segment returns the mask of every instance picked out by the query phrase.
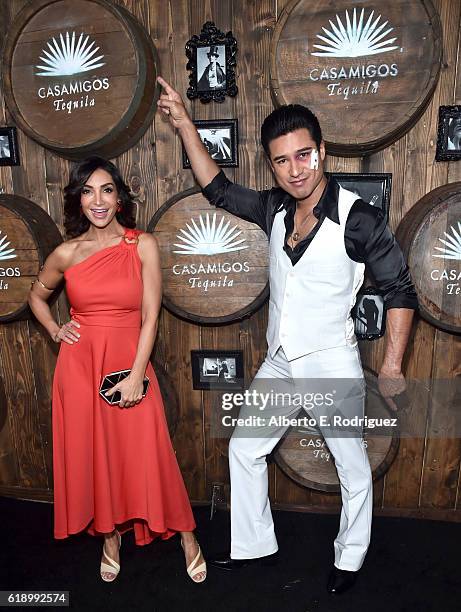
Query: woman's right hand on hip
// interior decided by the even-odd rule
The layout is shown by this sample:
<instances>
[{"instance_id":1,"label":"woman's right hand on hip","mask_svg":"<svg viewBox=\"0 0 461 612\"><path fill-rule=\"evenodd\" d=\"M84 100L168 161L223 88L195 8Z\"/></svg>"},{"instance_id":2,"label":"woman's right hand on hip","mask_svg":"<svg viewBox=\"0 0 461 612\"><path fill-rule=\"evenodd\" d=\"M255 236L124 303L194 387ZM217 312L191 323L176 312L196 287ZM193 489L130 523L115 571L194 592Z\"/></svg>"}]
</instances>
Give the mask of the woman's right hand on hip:
<instances>
[{"instance_id":1,"label":"woman's right hand on hip","mask_svg":"<svg viewBox=\"0 0 461 612\"><path fill-rule=\"evenodd\" d=\"M54 336L53 340L58 343L61 342L65 342L68 344L73 344L79 340L80 336L76 328L80 328L80 324L76 320L71 320L62 326Z\"/></svg>"}]
</instances>

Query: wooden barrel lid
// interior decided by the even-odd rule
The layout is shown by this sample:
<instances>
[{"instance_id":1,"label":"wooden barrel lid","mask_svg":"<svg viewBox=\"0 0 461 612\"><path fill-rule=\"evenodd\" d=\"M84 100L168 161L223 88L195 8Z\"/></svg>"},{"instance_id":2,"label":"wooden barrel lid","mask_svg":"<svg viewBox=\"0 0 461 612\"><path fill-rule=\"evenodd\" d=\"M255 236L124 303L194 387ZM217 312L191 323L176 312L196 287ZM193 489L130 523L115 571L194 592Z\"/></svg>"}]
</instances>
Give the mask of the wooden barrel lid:
<instances>
[{"instance_id":1,"label":"wooden barrel lid","mask_svg":"<svg viewBox=\"0 0 461 612\"><path fill-rule=\"evenodd\" d=\"M160 247L163 278L163 299L165 306L175 314L188 320L200 323L225 323L240 319L259 308L268 295L268 245L266 235L258 226L238 218L221 209L213 209L197 187L183 192L172 198L160 208L149 223L148 230L156 236Z\"/></svg>"},{"instance_id":2,"label":"wooden barrel lid","mask_svg":"<svg viewBox=\"0 0 461 612\"><path fill-rule=\"evenodd\" d=\"M90 154L98 154L112 158L129 149L142 135L150 124L156 105L158 60L151 39L139 22L125 8L106 0L32 0L18 15L9 32L4 49L2 73L6 102L19 126L31 137L44 146L67 158L80 159Z\"/></svg>"},{"instance_id":3,"label":"wooden barrel lid","mask_svg":"<svg viewBox=\"0 0 461 612\"><path fill-rule=\"evenodd\" d=\"M371 0L365 4L354 0L293 0L287 4L276 25L271 44L271 88L275 105L298 103L308 106L318 117L329 152L340 155L361 155L385 147L399 138L414 125L426 106L436 86L442 62L442 34L440 20L431 0L396 0L384 3Z\"/></svg>"},{"instance_id":4,"label":"wooden barrel lid","mask_svg":"<svg viewBox=\"0 0 461 612\"><path fill-rule=\"evenodd\" d=\"M419 300L419 311L422 317L432 324L443 330L454 333L461 333L461 182L456 182L434 189L417 202L401 221L396 233L397 238L406 257Z\"/></svg>"},{"instance_id":5,"label":"wooden barrel lid","mask_svg":"<svg viewBox=\"0 0 461 612\"><path fill-rule=\"evenodd\" d=\"M340 487L334 461L323 436L291 429L286 437L281 440L274 453L274 458L279 467L291 478L300 485L316 490L328 492L340 492ZM388 470L397 453L399 444L398 431L396 427L380 427L379 431L374 429L365 430L364 437L368 456L374 480L380 477ZM368 418L389 419L395 417L387 407L386 403L379 393L377 385L377 375L369 369L364 368L365 379L367 384L367 394L365 412Z\"/></svg>"},{"instance_id":6,"label":"wooden barrel lid","mask_svg":"<svg viewBox=\"0 0 461 612\"><path fill-rule=\"evenodd\" d=\"M51 217L40 207L29 200L15 195L0 194L0 322L6 322L28 318L30 314L27 301L31 283L37 276L46 258L62 241L61 234Z\"/></svg>"}]
</instances>

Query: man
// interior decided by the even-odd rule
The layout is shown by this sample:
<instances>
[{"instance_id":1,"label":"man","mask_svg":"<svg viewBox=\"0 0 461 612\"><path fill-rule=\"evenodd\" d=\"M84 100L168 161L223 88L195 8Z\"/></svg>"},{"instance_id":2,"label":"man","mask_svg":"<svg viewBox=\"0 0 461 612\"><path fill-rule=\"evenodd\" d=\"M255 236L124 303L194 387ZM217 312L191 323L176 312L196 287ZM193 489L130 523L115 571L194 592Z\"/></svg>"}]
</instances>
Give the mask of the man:
<instances>
[{"instance_id":1,"label":"man","mask_svg":"<svg viewBox=\"0 0 461 612\"><path fill-rule=\"evenodd\" d=\"M231 159L231 150L230 146L231 142L229 138L217 134L217 130L210 130L208 137L203 138L203 142L213 160L223 161Z\"/></svg>"},{"instance_id":2,"label":"man","mask_svg":"<svg viewBox=\"0 0 461 612\"><path fill-rule=\"evenodd\" d=\"M363 279L366 263L385 299L387 310L387 339L385 356L379 375L380 388L393 410L398 409L392 398L405 390L401 365L417 300L406 264L382 213L324 175L325 147L317 119L309 109L299 105L281 106L266 118L261 129L262 144L279 187L259 192L231 183L206 152L179 95L160 77L164 92L157 103L181 136L197 180L210 202L260 226L270 238L270 292L267 355L253 384L274 380L296 384L327 379L351 381L349 392L343 393L333 407L339 413L364 415L363 375L350 312ZM250 563L271 564L278 549L269 503L266 458L287 429L283 426L266 425L249 433L239 426L235 429L229 447L231 486L231 552L210 562L221 569L234 570ZM342 508L339 533L334 543L334 564L327 583L328 592L339 594L352 586L364 559L370 539L372 504L372 483L370 467L360 432L356 435L331 435L326 439L341 482ZM268 414L294 415L293 406L269 406ZM251 406L243 405L240 416L251 414ZM329 432L320 428L326 438Z\"/></svg>"},{"instance_id":3,"label":"man","mask_svg":"<svg viewBox=\"0 0 461 612\"><path fill-rule=\"evenodd\" d=\"M219 51L217 46L211 46L207 55L209 63L205 68L198 82L197 87L197 91L204 91L217 89L221 89L225 87L226 77L222 68L218 61L219 57Z\"/></svg>"},{"instance_id":4,"label":"man","mask_svg":"<svg viewBox=\"0 0 461 612\"><path fill-rule=\"evenodd\" d=\"M227 375L229 370L228 369L227 361L225 360L221 361L218 357L217 362L218 360L218 369L219 371L218 376L218 380L221 382L225 382L227 377L226 375Z\"/></svg>"},{"instance_id":5,"label":"man","mask_svg":"<svg viewBox=\"0 0 461 612\"><path fill-rule=\"evenodd\" d=\"M378 326L379 312L378 308L374 300L371 298L364 297L362 301L361 308L359 308L359 314L365 318L366 332L368 334L378 334L379 330Z\"/></svg>"}]
</instances>

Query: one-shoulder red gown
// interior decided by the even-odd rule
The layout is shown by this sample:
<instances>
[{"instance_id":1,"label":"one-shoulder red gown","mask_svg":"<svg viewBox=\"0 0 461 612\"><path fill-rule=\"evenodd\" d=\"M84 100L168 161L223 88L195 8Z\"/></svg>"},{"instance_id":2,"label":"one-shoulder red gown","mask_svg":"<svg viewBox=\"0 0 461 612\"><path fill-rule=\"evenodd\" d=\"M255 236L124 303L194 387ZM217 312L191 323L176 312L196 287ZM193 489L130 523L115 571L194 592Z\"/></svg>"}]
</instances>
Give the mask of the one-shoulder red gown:
<instances>
[{"instance_id":1,"label":"one-shoulder red gown","mask_svg":"<svg viewBox=\"0 0 461 612\"><path fill-rule=\"evenodd\" d=\"M146 397L132 409L108 405L98 394L102 379L107 373L132 368L140 332L142 292L141 262L138 254L136 240L139 230L125 230L125 236L118 245L103 249L67 269L64 275L72 318L80 323L80 340L72 345L61 343L53 384L53 450L55 515L54 534L56 538L63 538L87 529L92 535L111 532L116 527L122 532L134 527L136 544L142 545L151 542L155 537L168 538L178 531L192 531L195 524L188 497L170 439L157 379L150 362L146 371L150 384Z\"/></svg>"}]
</instances>

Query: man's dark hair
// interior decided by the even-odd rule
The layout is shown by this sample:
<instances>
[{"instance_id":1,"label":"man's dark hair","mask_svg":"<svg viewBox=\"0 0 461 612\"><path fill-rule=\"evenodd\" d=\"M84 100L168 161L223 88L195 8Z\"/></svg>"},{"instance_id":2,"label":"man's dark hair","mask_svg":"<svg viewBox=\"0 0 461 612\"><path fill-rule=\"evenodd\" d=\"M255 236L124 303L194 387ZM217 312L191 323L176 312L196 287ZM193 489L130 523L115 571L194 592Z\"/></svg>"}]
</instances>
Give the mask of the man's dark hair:
<instances>
[{"instance_id":1,"label":"man's dark hair","mask_svg":"<svg viewBox=\"0 0 461 612\"><path fill-rule=\"evenodd\" d=\"M105 170L111 176L116 188L121 205L121 210L115 214L119 223L125 227L132 228L136 227L135 216L135 204L131 195L129 188L123 180L117 167L111 162L103 158L96 156L92 156L82 161L75 163L72 168L70 174L69 183L64 189L64 226L66 230L66 234L68 238L76 237L88 230L90 223L86 216L80 214L80 198L82 189L93 172L99 169Z\"/></svg>"},{"instance_id":2,"label":"man's dark hair","mask_svg":"<svg viewBox=\"0 0 461 612\"><path fill-rule=\"evenodd\" d=\"M267 156L270 157L269 147L270 141L299 129L306 128L319 149L322 139L322 132L317 117L307 107L297 104L282 105L276 109L266 117L261 127L261 142Z\"/></svg>"}]
</instances>

